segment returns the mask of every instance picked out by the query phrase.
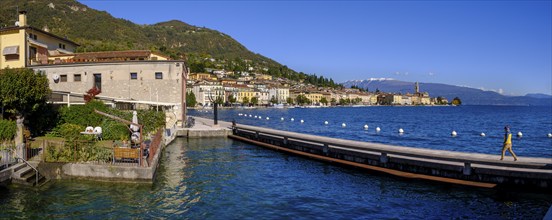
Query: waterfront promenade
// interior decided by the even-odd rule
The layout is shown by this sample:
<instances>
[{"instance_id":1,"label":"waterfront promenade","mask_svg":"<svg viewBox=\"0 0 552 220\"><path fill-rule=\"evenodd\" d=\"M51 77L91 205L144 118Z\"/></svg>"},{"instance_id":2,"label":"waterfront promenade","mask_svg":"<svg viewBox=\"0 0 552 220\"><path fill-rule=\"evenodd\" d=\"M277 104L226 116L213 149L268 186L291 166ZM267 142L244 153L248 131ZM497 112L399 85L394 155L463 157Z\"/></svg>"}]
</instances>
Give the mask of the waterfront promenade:
<instances>
[{"instance_id":1,"label":"waterfront promenade","mask_svg":"<svg viewBox=\"0 0 552 220\"><path fill-rule=\"evenodd\" d=\"M347 140L297 133L238 124L231 138L255 144L261 146L324 161L357 167L407 178L421 179L465 185L489 188L500 186L520 186L549 191L552 187L552 158L520 157L520 161L499 161L500 155L460 152L415 148ZM213 120L196 117L196 124L201 124L206 129L213 129L230 128L232 123L220 121L218 127L212 128Z\"/></svg>"}]
</instances>

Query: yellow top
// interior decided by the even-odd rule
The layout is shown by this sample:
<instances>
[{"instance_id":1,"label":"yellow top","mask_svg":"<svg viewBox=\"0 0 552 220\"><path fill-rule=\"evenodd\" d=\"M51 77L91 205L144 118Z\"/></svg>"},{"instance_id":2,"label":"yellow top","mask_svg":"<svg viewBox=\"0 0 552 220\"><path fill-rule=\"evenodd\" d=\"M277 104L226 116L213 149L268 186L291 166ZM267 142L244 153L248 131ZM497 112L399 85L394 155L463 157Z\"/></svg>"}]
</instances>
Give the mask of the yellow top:
<instances>
[{"instance_id":1,"label":"yellow top","mask_svg":"<svg viewBox=\"0 0 552 220\"><path fill-rule=\"evenodd\" d=\"M512 134L508 132L508 133L505 134L505 137L504 144L509 144L513 143L511 141Z\"/></svg>"}]
</instances>

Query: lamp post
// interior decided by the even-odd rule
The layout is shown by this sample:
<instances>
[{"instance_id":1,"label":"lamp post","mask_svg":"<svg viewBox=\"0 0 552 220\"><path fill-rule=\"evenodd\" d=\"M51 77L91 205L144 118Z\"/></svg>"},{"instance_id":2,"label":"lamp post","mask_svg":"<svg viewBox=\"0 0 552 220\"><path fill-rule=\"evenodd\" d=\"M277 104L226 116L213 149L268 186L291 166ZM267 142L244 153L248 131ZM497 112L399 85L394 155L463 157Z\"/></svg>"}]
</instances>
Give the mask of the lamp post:
<instances>
[{"instance_id":1,"label":"lamp post","mask_svg":"<svg viewBox=\"0 0 552 220\"><path fill-rule=\"evenodd\" d=\"M215 90L214 88L213 91L209 88L208 90L207 88L208 95L209 96L207 96L209 100L213 105L214 120L214 124L215 126L218 125L218 107L217 109L218 104L216 103L217 99L212 97L212 92L215 92L216 97L218 97L216 88Z\"/></svg>"}]
</instances>

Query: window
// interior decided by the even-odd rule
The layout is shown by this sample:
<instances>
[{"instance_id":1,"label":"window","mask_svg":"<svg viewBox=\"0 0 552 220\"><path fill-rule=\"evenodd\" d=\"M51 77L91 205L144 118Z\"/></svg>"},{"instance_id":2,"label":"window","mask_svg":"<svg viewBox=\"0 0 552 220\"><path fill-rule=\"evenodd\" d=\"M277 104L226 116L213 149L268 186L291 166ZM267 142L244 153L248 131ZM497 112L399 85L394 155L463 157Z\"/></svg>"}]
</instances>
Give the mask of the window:
<instances>
[{"instance_id":1,"label":"window","mask_svg":"<svg viewBox=\"0 0 552 220\"><path fill-rule=\"evenodd\" d=\"M130 79L132 80L136 80L137 78L137 73L135 72L131 72L130 75Z\"/></svg>"},{"instance_id":2,"label":"window","mask_svg":"<svg viewBox=\"0 0 552 220\"><path fill-rule=\"evenodd\" d=\"M101 78L101 73L95 73L94 75L93 73L94 79L94 85L97 89L101 91L102 87L101 86L102 83L100 82L102 81Z\"/></svg>"},{"instance_id":3,"label":"window","mask_svg":"<svg viewBox=\"0 0 552 220\"><path fill-rule=\"evenodd\" d=\"M155 79L163 79L163 73L161 72L156 72L155 75Z\"/></svg>"},{"instance_id":4,"label":"window","mask_svg":"<svg viewBox=\"0 0 552 220\"><path fill-rule=\"evenodd\" d=\"M67 75L60 75L60 82L67 82Z\"/></svg>"},{"instance_id":5,"label":"window","mask_svg":"<svg viewBox=\"0 0 552 220\"><path fill-rule=\"evenodd\" d=\"M37 40L37 35L35 34L29 33L29 38L32 39Z\"/></svg>"},{"instance_id":6,"label":"window","mask_svg":"<svg viewBox=\"0 0 552 220\"><path fill-rule=\"evenodd\" d=\"M58 47L59 45L59 48L64 49L66 48L66 45L64 44L59 43Z\"/></svg>"},{"instance_id":7,"label":"window","mask_svg":"<svg viewBox=\"0 0 552 220\"><path fill-rule=\"evenodd\" d=\"M80 82L81 80L81 74L74 74L74 82Z\"/></svg>"}]
</instances>

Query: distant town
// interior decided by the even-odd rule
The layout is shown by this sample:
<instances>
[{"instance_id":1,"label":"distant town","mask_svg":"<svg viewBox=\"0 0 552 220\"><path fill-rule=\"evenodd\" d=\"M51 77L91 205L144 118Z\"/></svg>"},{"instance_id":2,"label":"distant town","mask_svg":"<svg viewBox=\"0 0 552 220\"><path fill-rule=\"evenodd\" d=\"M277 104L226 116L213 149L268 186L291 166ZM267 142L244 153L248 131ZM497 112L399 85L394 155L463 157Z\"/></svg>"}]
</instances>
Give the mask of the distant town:
<instances>
[{"instance_id":1,"label":"distant town","mask_svg":"<svg viewBox=\"0 0 552 220\"><path fill-rule=\"evenodd\" d=\"M445 105L450 103L445 97L430 97L429 93L421 91L417 82L412 85L412 93L405 94L380 92L379 90L371 91L356 87L348 88L340 88L318 87L302 81L295 81L255 72L255 68L249 67L249 71L237 72L206 68L206 73L191 73L188 78L187 95L187 102L189 107L202 106L211 106L215 103L227 106L274 106L291 105L316 107L317 106L339 106L362 105L403 105L407 106L418 105Z\"/></svg>"}]
</instances>

